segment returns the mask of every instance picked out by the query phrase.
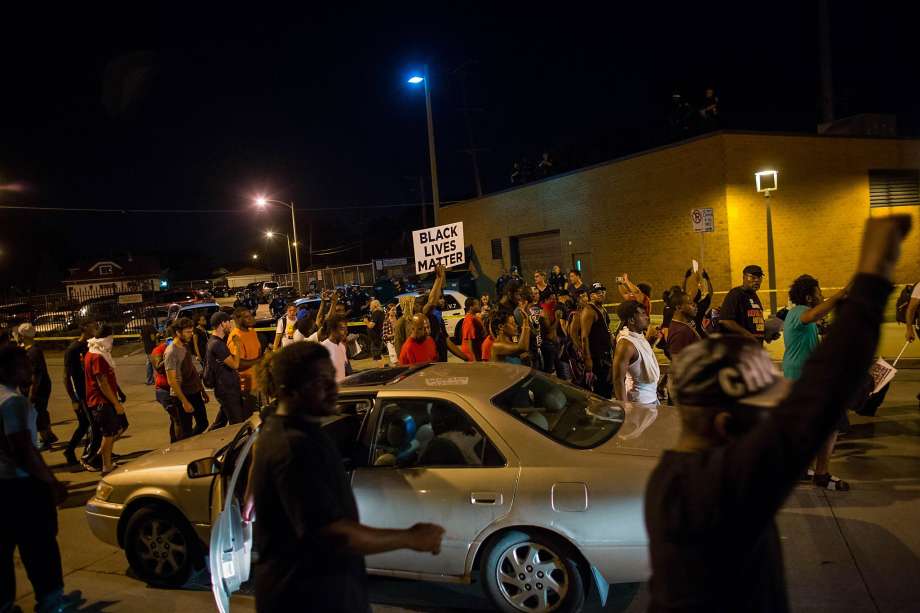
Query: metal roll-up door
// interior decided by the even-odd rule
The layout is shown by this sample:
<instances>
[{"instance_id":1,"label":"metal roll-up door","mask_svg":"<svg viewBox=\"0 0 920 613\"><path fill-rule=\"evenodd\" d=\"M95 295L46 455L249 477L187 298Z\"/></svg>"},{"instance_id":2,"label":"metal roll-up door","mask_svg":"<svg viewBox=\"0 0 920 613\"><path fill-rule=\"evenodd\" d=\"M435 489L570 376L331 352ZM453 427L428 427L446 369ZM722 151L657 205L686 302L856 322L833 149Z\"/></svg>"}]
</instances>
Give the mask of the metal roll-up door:
<instances>
[{"instance_id":1,"label":"metal roll-up door","mask_svg":"<svg viewBox=\"0 0 920 613\"><path fill-rule=\"evenodd\" d=\"M556 230L537 234L513 237L511 241L512 247L512 261L519 266L523 278L527 284L531 284L533 279L533 273L538 270L542 270L548 274L555 264L565 268L565 263L562 259L560 233Z\"/></svg>"}]
</instances>

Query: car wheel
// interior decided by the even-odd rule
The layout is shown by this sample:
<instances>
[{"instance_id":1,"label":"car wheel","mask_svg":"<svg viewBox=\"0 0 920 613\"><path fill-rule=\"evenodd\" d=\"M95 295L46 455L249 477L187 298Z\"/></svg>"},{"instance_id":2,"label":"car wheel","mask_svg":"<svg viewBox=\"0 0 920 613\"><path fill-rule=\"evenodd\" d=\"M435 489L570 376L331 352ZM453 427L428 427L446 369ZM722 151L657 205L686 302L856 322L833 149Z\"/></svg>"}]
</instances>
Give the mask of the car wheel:
<instances>
[{"instance_id":1,"label":"car wheel","mask_svg":"<svg viewBox=\"0 0 920 613\"><path fill-rule=\"evenodd\" d=\"M481 566L481 580L489 597L500 611L511 613L538 613L579 611L584 604L586 593L584 580L577 557L568 545L559 539L540 533L514 531L505 534L490 544L484 555Z\"/></svg>"},{"instance_id":2,"label":"car wheel","mask_svg":"<svg viewBox=\"0 0 920 613\"><path fill-rule=\"evenodd\" d=\"M136 512L130 519L127 525L124 538L126 556L132 569L139 578L152 584L170 586L180 586L186 583L192 574L198 549L197 540L187 521L176 512L170 509L154 507L145 507Z\"/></svg>"}]
</instances>

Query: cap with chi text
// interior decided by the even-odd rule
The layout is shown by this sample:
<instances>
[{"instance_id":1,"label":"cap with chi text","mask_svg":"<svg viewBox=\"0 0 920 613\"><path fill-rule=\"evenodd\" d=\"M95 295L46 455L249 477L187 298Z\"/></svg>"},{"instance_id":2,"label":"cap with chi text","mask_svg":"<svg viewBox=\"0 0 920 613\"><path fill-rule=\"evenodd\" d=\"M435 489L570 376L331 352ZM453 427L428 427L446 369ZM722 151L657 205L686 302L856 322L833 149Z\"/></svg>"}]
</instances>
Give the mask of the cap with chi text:
<instances>
[{"instance_id":1,"label":"cap with chi text","mask_svg":"<svg viewBox=\"0 0 920 613\"><path fill-rule=\"evenodd\" d=\"M773 363L768 353L756 342L741 336L713 335L701 341L691 344L679 353L672 362L670 374L670 390L674 398L679 404L700 406L729 406L739 404L761 407L774 407L788 394L790 383L781 374Z\"/></svg>"},{"instance_id":2,"label":"cap with chi text","mask_svg":"<svg viewBox=\"0 0 920 613\"><path fill-rule=\"evenodd\" d=\"M747 265L743 270L743 274L748 274L754 276L763 277L764 275L763 269L757 265Z\"/></svg>"},{"instance_id":3,"label":"cap with chi text","mask_svg":"<svg viewBox=\"0 0 920 613\"><path fill-rule=\"evenodd\" d=\"M596 283L592 283L591 287L590 292L594 293L595 292L605 292L606 288L603 284L599 282L594 282Z\"/></svg>"}]
</instances>

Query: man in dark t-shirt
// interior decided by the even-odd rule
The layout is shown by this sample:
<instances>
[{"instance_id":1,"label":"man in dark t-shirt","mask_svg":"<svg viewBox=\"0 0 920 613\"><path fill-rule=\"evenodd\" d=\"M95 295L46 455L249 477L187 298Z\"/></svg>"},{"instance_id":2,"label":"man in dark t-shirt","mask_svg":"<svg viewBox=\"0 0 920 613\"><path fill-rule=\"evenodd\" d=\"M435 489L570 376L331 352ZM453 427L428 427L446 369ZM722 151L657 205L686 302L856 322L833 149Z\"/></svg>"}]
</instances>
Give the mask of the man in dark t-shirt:
<instances>
[{"instance_id":1,"label":"man in dark t-shirt","mask_svg":"<svg viewBox=\"0 0 920 613\"><path fill-rule=\"evenodd\" d=\"M762 344L765 336L765 323L762 303L756 293L761 285L764 274L760 266L750 265L744 268L742 285L732 289L724 299L720 308L720 325L725 333L745 336Z\"/></svg>"},{"instance_id":2,"label":"man in dark t-shirt","mask_svg":"<svg viewBox=\"0 0 920 613\"><path fill-rule=\"evenodd\" d=\"M232 319L227 313L215 312L210 319L212 333L207 342L204 377L205 383L213 385L214 394L220 406L220 410L211 428L216 429L228 424L240 423L249 417L243 406L243 399L237 370L240 364L239 351L231 352L226 341L232 326ZM232 342L238 345L241 341L238 337L234 337Z\"/></svg>"},{"instance_id":3,"label":"man in dark t-shirt","mask_svg":"<svg viewBox=\"0 0 920 613\"><path fill-rule=\"evenodd\" d=\"M334 366L325 347L315 343L296 343L280 350L271 360L272 376L278 391L278 409L264 421L255 450L251 478L256 520L254 524L254 578L257 611L261 613L288 610L351 613L367 613L370 609L364 560L365 555L407 548L422 552L439 553L444 528L430 524L417 524L406 530L376 529L360 524L356 502L344 472L342 457L321 426L322 418L335 414L337 394Z\"/></svg>"},{"instance_id":4,"label":"man in dark t-shirt","mask_svg":"<svg viewBox=\"0 0 920 613\"><path fill-rule=\"evenodd\" d=\"M50 415L48 409L52 386L43 350L35 344L36 331L33 325L25 322L18 327L17 332L20 341L27 354L32 370L32 378L30 386L22 390L23 394L27 396L37 414L36 427L38 431L40 442L40 450L49 449L52 443L56 442L59 438L52 432Z\"/></svg>"},{"instance_id":5,"label":"man in dark t-shirt","mask_svg":"<svg viewBox=\"0 0 920 613\"><path fill-rule=\"evenodd\" d=\"M81 327L81 336L69 344L64 353L64 385L71 402L78 424L64 452L64 457L69 465L75 465L79 463L75 453L76 448L89 431L90 438L85 448L84 457L92 455L100 442L92 438L91 419L86 403L86 388L84 368L85 356L88 350L87 339L94 337L97 329L95 322L86 322Z\"/></svg>"}]
</instances>

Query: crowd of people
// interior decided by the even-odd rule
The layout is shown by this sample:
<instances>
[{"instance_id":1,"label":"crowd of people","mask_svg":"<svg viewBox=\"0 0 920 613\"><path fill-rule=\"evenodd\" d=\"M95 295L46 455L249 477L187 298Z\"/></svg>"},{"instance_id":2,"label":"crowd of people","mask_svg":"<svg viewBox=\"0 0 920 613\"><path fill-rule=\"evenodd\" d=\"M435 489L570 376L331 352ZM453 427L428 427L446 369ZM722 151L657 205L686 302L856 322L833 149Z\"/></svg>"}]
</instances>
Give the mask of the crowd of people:
<instances>
[{"instance_id":1,"label":"crowd of people","mask_svg":"<svg viewBox=\"0 0 920 613\"><path fill-rule=\"evenodd\" d=\"M774 516L795 482L805 476L819 488L845 491L850 485L830 473L829 462L838 431L846 428L846 411L862 402L893 271L910 219L894 217L869 220L857 274L846 288L825 299L818 279L802 274L789 287L789 307L767 319L758 292L765 273L755 264L742 269L742 284L729 290L719 308L712 307L713 282L706 270L693 265L680 283L663 291L662 325L652 326L652 288L623 274L615 278L617 324L612 330L606 284L585 281L578 270L535 271L529 286L516 268L498 279L497 296L470 297L453 336L447 332L443 294L445 269L438 267L432 291L385 308L374 299L365 322L376 366L458 360L526 364L625 405L675 404L683 426L676 448L665 453L649 482L645 504L652 560L651 611L689 610L685 603L727 605L744 610L788 610ZM403 548L438 553L444 529L428 523L401 530L381 530L361 525L338 453L314 419L335 411L336 386L352 372L347 347L346 306L326 292L316 313L302 313L292 304L279 319L273 344L260 343L250 308L216 311L209 320L178 317L161 336L149 329L142 333L155 398L165 410L170 442L244 420L261 408L265 420L243 513L275 520L256 523L256 546L261 555L255 581L257 603L285 603L316 575L333 581L323 597L344 610L366 610L363 555ZM34 587L39 611L60 611L71 605L73 597L64 595L54 509L68 494L40 455L56 440L47 410L52 384L43 352L36 344L34 326L23 324L14 337L0 336L0 479L17 504L5 506L0 524L2 607L13 592L12 555L17 546ZM64 452L67 462L106 474L118 464L113 445L128 427L126 401L113 355L112 327L88 321L64 353L64 384L78 422ZM915 284L897 304L907 322L906 342L916 340L920 284ZM781 333L785 343L781 378L763 347ZM662 375L655 345L672 361L667 377ZM208 420L209 389L220 407L213 425ZM315 555L302 557L290 547L310 549ZM320 568L315 561L329 557L335 562Z\"/></svg>"}]
</instances>

